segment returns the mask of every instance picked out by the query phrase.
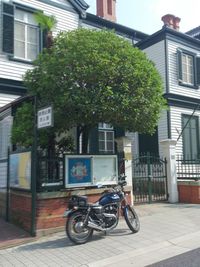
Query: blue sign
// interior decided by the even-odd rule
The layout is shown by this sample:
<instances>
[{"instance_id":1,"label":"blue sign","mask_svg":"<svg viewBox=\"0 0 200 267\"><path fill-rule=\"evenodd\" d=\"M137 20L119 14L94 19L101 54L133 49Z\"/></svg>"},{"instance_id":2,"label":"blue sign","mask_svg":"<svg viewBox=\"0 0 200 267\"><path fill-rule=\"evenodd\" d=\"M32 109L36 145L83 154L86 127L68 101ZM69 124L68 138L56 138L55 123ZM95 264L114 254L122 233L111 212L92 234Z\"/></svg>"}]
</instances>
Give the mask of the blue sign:
<instances>
[{"instance_id":1,"label":"blue sign","mask_svg":"<svg viewBox=\"0 0 200 267\"><path fill-rule=\"evenodd\" d=\"M78 157L80 158L68 158L68 184L79 184L90 183L92 182L91 165L91 158L82 158Z\"/></svg>"}]
</instances>

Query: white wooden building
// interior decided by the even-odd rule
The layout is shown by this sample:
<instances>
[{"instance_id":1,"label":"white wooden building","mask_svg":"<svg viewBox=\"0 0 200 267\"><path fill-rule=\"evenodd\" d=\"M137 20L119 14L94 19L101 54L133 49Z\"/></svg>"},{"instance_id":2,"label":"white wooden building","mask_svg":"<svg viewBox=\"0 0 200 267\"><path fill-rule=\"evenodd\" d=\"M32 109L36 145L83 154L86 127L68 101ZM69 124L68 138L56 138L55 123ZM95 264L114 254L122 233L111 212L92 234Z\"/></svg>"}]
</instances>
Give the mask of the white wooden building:
<instances>
[{"instance_id":1,"label":"white wooden building","mask_svg":"<svg viewBox=\"0 0 200 267\"><path fill-rule=\"evenodd\" d=\"M161 30L151 35L145 40L138 43L138 47L144 51L155 64L163 79L164 95L168 104L168 109L162 113L158 126L158 130L153 137L147 137L142 136L143 143L147 144L146 151L148 151L148 143L152 139L152 143L157 144L150 152L157 152L162 153L159 143L161 140L168 139L172 139L177 141L176 149L178 154L182 154L186 157L193 158L199 157L199 137L200 95L200 40L179 31L179 27L176 25L170 25L164 20L165 24ZM138 153L143 152L138 145L137 147L135 152ZM167 15L162 18L166 19L166 16L170 16L171 20L176 19L176 17L172 15ZM138 144L140 143L140 135L138 138Z\"/></svg>"}]
</instances>

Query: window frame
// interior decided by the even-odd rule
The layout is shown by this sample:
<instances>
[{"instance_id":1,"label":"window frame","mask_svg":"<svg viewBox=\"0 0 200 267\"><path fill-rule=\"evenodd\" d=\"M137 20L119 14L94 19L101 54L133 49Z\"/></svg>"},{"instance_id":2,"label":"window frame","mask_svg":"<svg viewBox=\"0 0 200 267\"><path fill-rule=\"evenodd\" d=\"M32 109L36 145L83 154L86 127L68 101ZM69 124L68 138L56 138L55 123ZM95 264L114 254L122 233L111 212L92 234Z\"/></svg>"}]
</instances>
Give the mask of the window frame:
<instances>
[{"instance_id":1,"label":"window frame","mask_svg":"<svg viewBox=\"0 0 200 267\"><path fill-rule=\"evenodd\" d=\"M197 72L197 60L199 57L194 53L193 52L178 48L177 50L178 66L178 81L179 85L191 88L197 89L199 88L199 84ZM182 60L183 55L185 55L192 58L193 66L193 83L188 82L184 81L183 80L183 58Z\"/></svg>"},{"instance_id":2,"label":"window frame","mask_svg":"<svg viewBox=\"0 0 200 267\"><path fill-rule=\"evenodd\" d=\"M200 146L199 123L199 116L193 116L186 114L181 114L182 122L182 132L183 130L182 137L182 144L183 158L186 160L195 160L200 158ZM189 123L190 123L192 119L195 119L196 142L197 146L197 153L195 158L193 158L194 156L191 145L192 141L191 126L189 128L189 138L188 136L189 142L189 153L187 153L185 152L186 148L185 145L187 141L185 139L184 135L184 131L187 127ZM187 125L185 128L184 122L184 118L188 118Z\"/></svg>"},{"instance_id":3,"label":"window frame","mask_svg":"<svg viewBox=\"0 0 200 267\"><path fill-rule=\"evenodd\" d=\"M23 58L19 58L14 55L14 30L15 14L15 10L18 9L25 12L34 13L40 10L32 7L22 5L24 4L9 2L10 3L4 2L2 2L2 52L7 55L8 59L12 61L15 61L24 63L29 64L33 64L33 60L27 60ZM45 34L43 30L41 29L39 25L38 26L37 44L37 54L45 47L44 42L44 38ZM39 11L43 12L43 9Z\"/></svg>"},{"instance_id":4,"label":"window frame","mask_svg":"<svg viewBox=\"0 0 200 267\"><path fill-rule=\"evenodd\" d=\"M13 35L14 41L14 46L13 59L16 60L29 62L33 62L37 57L40 51L40 29L39 25L34 25L28 22L27 17L28 17L27 15L28 13L33 14L34 12L31 8L31 10L18 6L15 6L14 13L14 37ZM25 35L25 39L24 41L25 47L24 49L25 57L22 57L16 56L15 51L15 41L16 43L15 31L16 23L17 23L20 25L26 26L25 27L24 31ZM32 59L28 58L28 45L31 44L33 44L28 41L28 29L29 29L32 28L36 29L36 39L37 37L36 44L36 49L37 51L35 59ZM27 18L23 21L18 19L16 19L16 10L18 10L22 11L27 14L26 15L25 18Z\"/></svg>"},{"instance_id":5,"label":"window frame","mask_svg":"<svg viewBox=\"0 0 200 267\"><path fill-rule=\"evenodd\" d=\"M103 125L101 126L99 122L98 131L98 137L99 147L99 151L100 153L109 154L114 154L115 150L115 141L114 143L115 138L115 134L113 126L109 124L105 123L100 123ZM113 148L111 152L111 150L108 150L108 142L111 142L112 141ZM108 140L107 135L108 133L112 133L112 140ZM104 148L102 151L100 148L100 142L104 142ZM101 140L99 134L100 132L103 133L104 137L105 138Z\"/></svg>"}]
</instances>

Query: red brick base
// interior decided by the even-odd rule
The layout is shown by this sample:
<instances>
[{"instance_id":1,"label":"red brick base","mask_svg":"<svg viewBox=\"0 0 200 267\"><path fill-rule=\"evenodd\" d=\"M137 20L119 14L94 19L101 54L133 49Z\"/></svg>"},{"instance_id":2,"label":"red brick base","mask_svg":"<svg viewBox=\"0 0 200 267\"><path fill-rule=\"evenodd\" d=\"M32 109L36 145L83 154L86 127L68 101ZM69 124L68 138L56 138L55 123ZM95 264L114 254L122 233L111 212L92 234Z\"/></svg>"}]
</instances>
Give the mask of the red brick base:
<instances>
[{"instance_id":1,"label":"red brick base","mask_svg":"<svg viewBox=\"0 0 200 267\"><path fill-rule=\"evenodd\" d=\"M56 231L65 226L66 220L63 216L65 210L66 210L69 197L75 194L83 195L87 195L89 202L96 202L99 198L103 191L102 189L88 189L84 190L78 190L59 192L37 193L36 210L36 234L41 233L45 234L45 230L48 233L51 228L51 232ZM29 232L31 232L31 217L32 219L31 193L26 193L19 191L13 191L12 189L10 200L10 217L12 222ZM131 192L129 187L127 187L128 200L131 204Z\"/></svg>"},{"instance_id":2,"label":"red brick base","mask_svg":"<svg viewBox=\"0 0 200 267\"><path fill-rule=\"evenodd\" d=\"M179 198L179 202L183 203L187 203L200 204L200 182L198 181L183 181L178 183Z\"/></svg>"}]
</instances>

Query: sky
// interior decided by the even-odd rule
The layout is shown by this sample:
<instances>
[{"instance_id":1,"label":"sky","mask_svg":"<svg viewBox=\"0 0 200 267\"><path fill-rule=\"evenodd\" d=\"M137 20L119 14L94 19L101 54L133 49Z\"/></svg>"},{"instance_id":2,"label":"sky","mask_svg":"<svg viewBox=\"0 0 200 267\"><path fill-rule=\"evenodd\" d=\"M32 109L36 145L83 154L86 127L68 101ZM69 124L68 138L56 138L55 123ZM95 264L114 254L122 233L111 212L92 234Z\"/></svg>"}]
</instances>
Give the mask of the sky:
<instances>
[{"instance_id":1,"label":"sky","mask_svg":"<svg viewBox=\"0 0 200 267\"><path fill-rule=\"evenodd\" d=\"M200 1L198 0L161 0L117 0L117 7L116 11L117 15L117 23L121 24L142 32L149 34L151 34L161 29L163 25L161 18L164 15L168 14L172 14L180 18L181 18L180 25L180 31L185 32L190 30L200 25L200 18L199 14L200 10ZM96 14L96 0L84 0L91 7L86 11L90 13Z\"/></svg>"}]
</instances>

